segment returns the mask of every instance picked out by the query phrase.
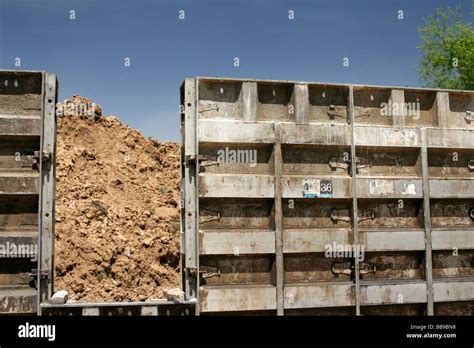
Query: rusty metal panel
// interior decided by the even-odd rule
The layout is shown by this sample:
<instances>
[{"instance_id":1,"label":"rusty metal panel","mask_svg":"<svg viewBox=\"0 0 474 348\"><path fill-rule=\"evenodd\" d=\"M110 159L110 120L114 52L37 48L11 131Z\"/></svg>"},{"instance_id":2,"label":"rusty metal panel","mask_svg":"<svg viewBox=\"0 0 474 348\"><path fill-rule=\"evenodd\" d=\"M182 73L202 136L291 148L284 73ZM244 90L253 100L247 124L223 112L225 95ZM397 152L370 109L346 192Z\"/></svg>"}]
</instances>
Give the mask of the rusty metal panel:
<instances>
[{"instance_id":1,"label":"rusty metal panel","mask_svg":"<svg viewBox=\"0 0 474 348\"><path fill-rule=\"evenodd\" d=\"M217 231L210 230L209 232L202 231L200 234L200 254L207 255L246 254L270 254L275 252L275 234L270 231L244 231L232 232L231 230Z\"/></svg>"},{"instance_id":2,"label":"rusty metal panel","mask_svg":"<svg viewBox=\"0 0 474 348\"><path fill-rule=\"evenodd\" d=\"M440 180L434 179L430 181L430 187L431 197L436 198L471 198L473 194L474 190L474 180L470 179L460 179Z\"/></svg>"},{"instance_id":3,"label":"rusty metal panel","mask_svg":"<svg viewBox=\"0 0 474 348\"><path fill-rule=\"evenodd\" d=\"M413 198L422 198L422 184L420 179L396 179L388 177L384 178L365 178L359 176L357 183L357 189L358 197L363 198L404 198L408 199Z\"/></svg>"},{"instance_id":4,"label":"rusty metal panel","mask_svg":"<svg viewBox=\"0 0 474 348\"><path fill-rule=\"evenodd\" d=\"M407 283L405 284L400 282L399 284L375 284L369 285L365 283L361 285L361 304L366 305L382 305L402 303L404 304L411 303L425 303L427 300L427 287L425 283Z\"/></svg>"},{"instance_id":5,"label":"rusty metal panel","mask_svg":"<svg viewBox=\"0 0 474 348\"><path fill-rule=\"evenodd\" d=\"M474 92L462 91L266 80L248 80L198 77L186 80L183 93L196 112L186 114L196 131L184 132L183 146L189 149L189 141L193 144L197 182L195 191L184 188L184 201L196 200L196 226L184 229L185 240L195 240L198 245L195 268L184 266L188 286L192 286L200 314L231 311L281 314L316 313L432 315L436 311L446 311L446 302L458 307L472 303L470 284L474 278L472 269L474 221ZM453 307L451 313L464 312Z\"/></svg>"},{"instance_id":6,"label":"rusty metal panel","mask_svg":"<svg viewBox=\"0 0 474 348\"><path fill-rule=\"evenodd\" d=\"M36 116L22 116L0 115L0 135L4 136L11 135L37 136L39 136L41 131L41 118Z\"/></svg>"},{"instance_id":7,"label":"rusty metal panel","mask_svg":"<svg viewBox=\"0 0 474 348\"><path fill-rule=\"evenodd\" d=\"M54 163L56 134L55 123L55 109L57 88L55 75L42 72L28 71L0 71L0 295L0 313L37 313L40 302L48 300L52 293L54 226Z\"/></svg>"},{"instance_id":8,"label":"rusty metal panel","mask_svg":"<svg viewBox=\"0 0 474 348\"><path fill-rule=\"evenodd\" d=\"M222 198L243 197L255 198L259 197L264 198L269 198L274 196L274 182L273 177L265 175L215 175L207 174L199 176L199 196L202 197Z\"/></svg>"},{"instance_id":9,"label":"rusty metal panel","mask_svg":"<svg viewBox=\"0 0 474 348\"><path fill-rule=\"evenodd\" d=\"M35 313L37 310L37 293L34 288L24 287L6 286L2 286L0 289L0 314L14 314Z\"/></svg>"},{"instance_id":10,"label":"rusty metal panel","mask_svg":"<svg viewBox=\"0 0 474 348\"><path fill-rule=\"evenodd\" d=\"M392 229L390 230L360 231L361 237L360 241L365 245L367 251L383 251L424 250L425 246L425 234L423 230L413 230L405 229L397 231Z\"/></svg>"},{"instance_id":11,"label":"rusty metal panel","mask_svg":"<svg viewBox=\"0 0 474 348\"><path fill-rule=\"evenodd\" d=\"M427 128L428 138L428 146L434 148L445 148L449 149L462 148L467 148L471 149L474 148L474 130L464 129Z\"/></svg>"},{"instance_id":12,"label":"rusty metal panel","mask_svg":"<svg viewBox=\"0 0 474 348\"><path fill-rule=\"evenodd\" d=\"M274 143L274 131L273 124L269 123L247 123L236 121L224 121L206 120L202 119L198 125L198 136L202 142L245 143ZM235 132L235 129L239 129L239 132Z\"/></svg>"},{"instance_id":13,"label":"rusty metal panel","mask_svg":"<svg viewBox=\"0 0 474 348\"><path fill-rule=\"evenodd\" d=\"M474 300L474 281L447 281L443 282L438 280L433 283L434 291L434 299L436 302L463 301Z\"/></svg>"},{"instance_id":14,"label":"rusty metal panel","mask_svg":"<svg viewBox=\"0 0 474 348\"><path fill-rule=\"evenodd\" d=\"M200 307L202 312L218 312L241 311L270 310L276 309L276 288L271 286L248 286L246 287L206 287L200 290Z\"/></svg>"},{"instance_id":15,"label":"rusty metal panel","mask_svg":"<svg viewBox=\"0 0 474 348\"><path fill-rule=\"evenodd\" d=\"M361 146L389 146L400 147L404 146L411 147L415 147L420 146L419 131L418 129L408 128L392 128L376 126L368 126L362 127L355 127L356 145Z\"/></svg>"},{"instance_id":16,"label":"rusty metal panel","mask_svg":"<svg viewBox=\"0 0 474 348\"><path fill-rule=\"evenodd\" d=\"M31 195L38 194L38 176L36 173L26 174L22 174L9 173L7 174L3 174L0 178L0 194L5 194Z\"/></svg>"},{"instance_id":17,"label":"rusty metal panel","mask_svg":"<svg viewBox=\"0 0 474 348\"><path fill-rule=\"evenodd\" d=\"M324 252L325 246L334 242L338 244L348 244L350 241L350 229L335 228L318 231L317 233L312 229L286 229L284 235L284 253L291 253Z\"/></svg>"},{"instance_id":18,"label":"rusty metal panel","mask_svg":"<svg viewBox=\"0 0 474 348\"><path fill-rule=\"evenodd\" d=\"M474 250L474 234L472 230L468 229L461 229L457 230L453 229L447 230L432 230L432 244L433 250L444 250L463 249Z\"/></svg>"},{"instance_id":19,"label":"rusty metal panel","mask_svg":"<svg viewBox=\"0 0 474 348\"><path fill-rule=\"evenodd\" d=\"M353 306L355 302L354 285L346 283L337 284L323 283L324 284L298 285L288 284L285 288L285 309L304 308L334 307L347 306Z\"/></svg>"}]
</instances>

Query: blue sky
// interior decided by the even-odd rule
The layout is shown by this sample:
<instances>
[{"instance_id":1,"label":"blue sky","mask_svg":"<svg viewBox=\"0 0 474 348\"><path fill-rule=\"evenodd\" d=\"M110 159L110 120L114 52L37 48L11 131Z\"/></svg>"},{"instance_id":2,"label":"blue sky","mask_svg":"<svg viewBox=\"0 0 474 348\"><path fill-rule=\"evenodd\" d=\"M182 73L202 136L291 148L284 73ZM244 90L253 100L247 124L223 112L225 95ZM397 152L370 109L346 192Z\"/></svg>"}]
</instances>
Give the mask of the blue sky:
<instances>
[{"instance_id":1,"label":"blue sky","mask_svg":"<svg viewBox=\"0 0 474 348\"><path fill-rule=\"evenodd\" d=\"M21 57L21 69L44 70L57 73L60 83L60 100L76 94L91 98L102 107L105 114L119 116L125 123L158 140L179 140L179 87L184 77L206 76L242 77L409 86L419 86L417 71L419 39L417 29L423 22L423 18L434 13L435 8L461 3L466 20L470 20L471 0L279 0L82 0L0 0L0 69L15 69L15 57ZM397 19L397 10L404 10L404 20ZM240 58L240 67L233 67L234 56ZM295 20L288 20L288 10L294 10ZM131 67L124 67L124 57L130 57ZM349 67L343 67L343 57L349 57ZM185 11L185 20L178 19L180 9ZM69 19L70 9L75 11L76 20Z\"/></svg>"}]
</instances>

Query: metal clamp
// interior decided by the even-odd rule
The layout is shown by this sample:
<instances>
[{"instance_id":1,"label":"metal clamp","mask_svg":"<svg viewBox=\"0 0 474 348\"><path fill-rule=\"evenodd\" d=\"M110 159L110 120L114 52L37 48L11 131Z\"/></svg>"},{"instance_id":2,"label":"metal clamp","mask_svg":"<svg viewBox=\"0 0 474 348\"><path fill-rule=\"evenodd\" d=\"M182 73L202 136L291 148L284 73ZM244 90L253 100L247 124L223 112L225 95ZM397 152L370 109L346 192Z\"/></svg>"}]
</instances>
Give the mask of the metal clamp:
<instances>
[{"instance_id":1,"label":"metal clamp","mask_svg":"<svg viewBox=\"0 0 474 348\"><path fill-rule=\"evenodd\" d=\"M41 154L40 151L34 151L34 155L33 158L36 163L39 164L40 160L44 163L53 161L52 160L52 156L53 157L51 152L46 152L48 151L44 150L43 151Z\"/></svg>"},{"instance_id":2,"label":"metal clamp","mask_svg":"<svg viewBox=\"0 0 474 348\"><path fill-rule=\"evenodd\" d=\"M356 157L355 161L356 163L357 174L358 172L359 174L359 170L367 168L369 168L373 165L369 162L370 161L365 158Z\"/></svg>"},{"instance_id":3,"label":"metal clamp","mask_svg":"<svg viewBox=\"0 0 474 348\"><path fill-rule=\"evenodd\" d=\"M28 277L36 280L38 277L38 270L33 268L31 273L28 273ZM42 270L44 271L39 272L40 277L43 279L49 278L50 272L46 270Z\"/></svg>"},{"instance_id":4,"label":"metal clamp","mask_svg":"<svg viewBox=\"0 0 474 348\"><path fill-rule=\"evenodd\" d=\"M186 156L186 164L195 164L199 162L200 167L204 167L216 165L218 166L220 164L215 156L200 155L194 156L196 155L190 155Z\"/></svg>"},{"instance_id":5,"label":"metal clamp","mask_svg":"<svg viewBox=\"0 0 474 348\"><path fill-rule=\"evenodd\" d=\"M199 113L201 113L213 111L219 111L219 107L217 105L216 107L207 109L198 110Z\"/></svg>"},{"instance_id":6,"label":"metal clamp","mask_svg":"<svg viewBox=\"0 0 474 348\"><path fill-rule=\"evenodd\" d=\"M334 264L333 262L332 268L331 270L333 274L342 274L350 276L352 273L354 266L352 266L350 262L335 262Z\"/></svg>"},{"instance_id":7,"label":"metal clamp","mask_svg":"<svg viewBox=\"0 0 474 348\"><path fill-rule=\"evenodd\" d=\"M465 121L469 124L471 124L471 122L474 122L474 112L469 110L466 110L465 116L464 117Z\"/></svg>"},{"instance_id":8,"label":"metal clamp","mask_svg":"<svg viewBox=\"0 0 474 348\"><path fill-rule=\"evenodd\" d=\"M362 275L370 273L376 273L376 265L374 265L372 266L366 263L362 263L360 266L359 270L359 274Z\"/></svg>"},{"instance_id":9,"label":"metal clamp","mask_svg":"<svg viewBox=\"0 0 474 348\"><path fill-rule=\"evenodd\" d=\"M370 111L365 108L361 107L354 106L354 117L369 117L370 115Z\"/></svg>"},{"instance_id":10,"label":"metal clamp","mask_svg":"<svg viewBox=\"0 0 474 348\"><path fill-rule=\"evenodd\" d=\"M340 106L330 105L329 104L327 113L330 118L330 119L334 119L336 117L346 118L347 117L347 113L344 107Z\"/></svg>"},{"instance_id":11,"label":"metal clamp","mask_svg":"<svg viewBox=\"0 0 474 348\"><path fill-rule=\"evenodd\" d=\"M36 269L32 269L32 272L26 274L27 278L34 282L35 287L38 288L38 270ZM50 272L48 271L41 271L39 274L40 278L43 279L49 279L50 277Z\"/></svg>"},{"instance_id":12,"label":"metal clamp","mask_svg":"<svg viewBox=\"0 0 474 348\"><path fill-rule=\"evenodd\" d=\"M203 210L202 209L201 213L204 214L199 217L199 223L202 224L214 221L220 221L221 216L220 213L220 212L209 211Z\"/></svg>"},{"instance_id":13,"label":"metal clamp","mask_svg":"<svg viewBox=\"0 0 474 348\"><path fill-rule=\"evenodd\" d=\"M205 279L217 276L218 278L221 274L221 272L219 268L215 267L205 266L201 266L199 270L200 276L201 274L202 279Z\"/></svg>"},{"instance_id":14,"label":"metal clamp","mask_svg":"<svg viewBox=\"0 0 474 348\"><path fill-rule=\"evenodd\" d=\"M347 170L349 167L349 163L348 163L342 159L334 157L333 156L330 160L329 165L331 168L332 169L342 169Z\"/></svg>"},{"instance_id":15,"label":"metal clamp","mask_svg":"<svg viewBox=\"0 0 474 348\"><path fill-rule=\"evenodd\" d=\"M347 209L332 209L330 213L330 217L333 222L341 221L346 222L350 222L351 220L350 216L349 215L349 210Z\"/></svg>"},{"instance_id":16,"label":"metal clamp","mask_svg":"<svg viewBox=\"0 0 474 348\"><path fill-rule=\"evenodd\" d=\"M375 219L375 211L373 210L359 210L361 216L358 217L358 221L371 220Z\"/></svg>"}]
</instances>

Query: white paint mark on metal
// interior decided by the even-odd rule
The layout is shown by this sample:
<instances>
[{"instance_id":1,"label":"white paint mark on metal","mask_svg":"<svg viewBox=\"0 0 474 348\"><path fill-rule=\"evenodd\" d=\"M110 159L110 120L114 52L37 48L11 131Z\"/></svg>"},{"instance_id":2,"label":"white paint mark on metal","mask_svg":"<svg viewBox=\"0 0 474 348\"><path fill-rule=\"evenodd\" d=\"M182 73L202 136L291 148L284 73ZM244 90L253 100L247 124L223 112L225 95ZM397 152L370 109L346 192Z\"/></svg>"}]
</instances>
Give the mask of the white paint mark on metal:
<instances>
[{"instance_id":1,"label":"white paint mark on metal","mask_svg":"<svg viewBox=\"0 0 474 348\"><path fill-rule=\"evenodd\" d=\"M416 184L414 183L408 183L404 185L402 192L403 195L416 195Z\"/></svg>"},{"instance_id":2,"label":"white paint mark on metal","mask_svg":"<svg viewBox=\"0 0 474 348\"><path fill-rule=\"evenodd\" d=\"M387 180L370 180L369 183L369 191L371 195L390 195L394 193L394 186L393 181Z\"/></svg>"}]
</instances>

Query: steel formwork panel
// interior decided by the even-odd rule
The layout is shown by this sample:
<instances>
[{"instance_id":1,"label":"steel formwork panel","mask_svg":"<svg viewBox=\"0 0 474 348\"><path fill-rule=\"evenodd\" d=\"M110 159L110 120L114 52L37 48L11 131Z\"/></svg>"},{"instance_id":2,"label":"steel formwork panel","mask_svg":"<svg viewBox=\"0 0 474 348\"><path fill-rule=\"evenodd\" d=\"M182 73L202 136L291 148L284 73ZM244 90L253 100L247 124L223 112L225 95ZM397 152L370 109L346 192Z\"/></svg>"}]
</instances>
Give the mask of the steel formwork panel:
<instances>
[{"instance_id":1,"label":"steel formwork panel","mask_svg":"<svg viewBox=\"0 0 474 348\"><path fill-rule=\"evenodd\" d=\"M220 312L305 313L309 310L358 314L380 312L388 305L396 313L419 313L420 305L425 307L423 314L433 315L436 303L472 301L469 292L474 281L474 273L465 268L473 256L474 214L474 125L467 116L474 108L474 92L463 91L319 83L295 81L255 80L199 77L185 80L181 92L182 116L182 217L184 286L188 300L197 300L197 313ZM326 257L325 251L333 244L364 246L364 260L345 255ZM385 105L401 104L406 113L398 116L393 109L383 114ZM255 150L254 162L241 160L250 157ZM414 104L417 109L415 116L409 113Z\"/></svg>"},{"instance_id":2,"label":"steel formwork panel","mask_svg":"<svg viewBox=\"0 0 474 348\"><path fill-rule=\"evenodd\" d=\"M10 314L27 313L40 313L40 304L50 298L53 290L54 226L55 157L56 137L55 107L57 96L57 81L55 75L38 71L0 71L0 243L2 250L0 257L0 313Z\"/></svg>"}]
</instances>

